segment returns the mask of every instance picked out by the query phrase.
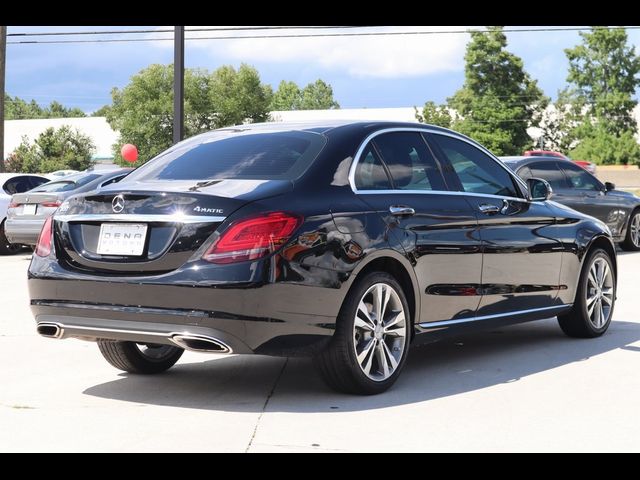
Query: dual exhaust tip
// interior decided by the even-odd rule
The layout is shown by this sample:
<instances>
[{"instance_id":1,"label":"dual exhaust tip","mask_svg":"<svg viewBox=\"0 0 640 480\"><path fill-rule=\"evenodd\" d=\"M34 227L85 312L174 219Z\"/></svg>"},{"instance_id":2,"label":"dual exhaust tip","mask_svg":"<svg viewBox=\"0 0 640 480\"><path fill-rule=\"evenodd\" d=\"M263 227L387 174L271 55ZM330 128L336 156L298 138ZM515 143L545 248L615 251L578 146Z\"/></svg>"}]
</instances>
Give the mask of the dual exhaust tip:
<instances>
[{"instance_id":1,"label":"dual exhaust tip","mask_svg":"<svg viewBox=\"0 0 640 480\"><path fill-rule=\"evenodd\" d=\"M212 337L202 335L188 334L168 334L167 338L176 345L187 350L212 353L232 353L231 348L223 342ZM64 329L60 324L54 323L43 322L38 324L36 328L39 335L47 338L62 339L64 335ZM74 325L73 329L82 330L82 327L75 327ZM127 333L123 329L122 333Z\"/></svg>"}]
</instances>

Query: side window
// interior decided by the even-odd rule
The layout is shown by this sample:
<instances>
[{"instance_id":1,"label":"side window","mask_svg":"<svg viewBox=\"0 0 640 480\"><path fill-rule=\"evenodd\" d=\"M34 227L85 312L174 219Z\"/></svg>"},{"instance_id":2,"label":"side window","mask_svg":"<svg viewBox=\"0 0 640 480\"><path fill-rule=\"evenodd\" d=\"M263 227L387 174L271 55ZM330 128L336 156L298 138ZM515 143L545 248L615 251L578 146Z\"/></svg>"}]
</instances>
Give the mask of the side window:
<instances>
[{"instance_id":1,"label":"side window","mask_svg":"<svg viewBox=\"0 0 640 480\"><path fill-rule=\"evenodd\" d=\"M31 186L29 177L23 176L19 176L10 179L5 183L3 188L6 193L10 195L26 192L32 188Z\"/></svg>"},{"instance_id":2,"label":"side window","mask_svg":"<svg viewBox=\"0 0 640 480\"><path fill-rule=\"evenodd\" d=\"M379 157L373 149L370 142L363 152L357 165L355 175L355 185L358 190L388 190L392 188L391 183L382 162Z\"/></svg>"},{"instance_id":3,"label":"side window","mask_svg":"<svg viewBox=\"0 0 640 480\"><path fill-rule=\"evenodd\" d=\"M572 188L579 190L594 191L598 191L602 190L602 185L592 176L581 167L568 162L562 162L562 169L566 175Z\"/></svg>"},{"instance_id":4,"label":"side window","mask_svg":"<svg viewBox=\"0 0 640 480\"><path fill-rule=\"evenodd\" d=\"M517 172L518 175L525 181L534 176L529 168L530 167L525 166L525 167L520 168Z\"/></svg>"},{"instance_id":5,"label":"side window","mask_svg":"<svg viewBox=\"0 0 640 480\"><path fill-rule=\"evenodd\" d=\"M569 184L568 184L564 174L556 162L539 162L530 165L532 176L546 180L551 186L554 191L570 188Z\"/></svg>"},{"instance_id":6,"label":"side window","mask_svg":"<svg viewBox=\"0 0 640 480\"><path fill-rule=\"evenodd\" d=\"M429 138L434 140L437 145L449 161L462 185L462 191L473 193L515 197L521 197L510 174L493 159L477 148L466 142L445 135L433 134Z\"/></svg>"},{"instance_id":7,"label":"side window","mask_svg":"<svg viewBox=\"0 0 640 480\"><path fill-rule=\"evenodd\" d=\"M393 132L376 136L373 142L380 152L383 160L389 171L395 188L402 190L446 190L445 184L437 165L422 136L419 132Z\"/></svg>"}]
</instances>

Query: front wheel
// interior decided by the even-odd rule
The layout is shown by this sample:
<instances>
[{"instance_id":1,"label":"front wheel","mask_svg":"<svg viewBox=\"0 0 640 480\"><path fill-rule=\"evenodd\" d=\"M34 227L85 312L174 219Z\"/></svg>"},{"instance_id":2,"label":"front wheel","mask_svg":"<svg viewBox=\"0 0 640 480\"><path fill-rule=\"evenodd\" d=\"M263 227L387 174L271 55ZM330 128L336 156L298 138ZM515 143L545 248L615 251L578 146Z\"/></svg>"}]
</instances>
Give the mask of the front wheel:
<instances>
[{"instance_id":1,"label":"front wheel","mask_svg":"<svg viewBox=\"0 0 640 480\"><path fill-rule=\"evenodd\" d=\"M602 249L597 249L590 253L584 264L579 281L576 296L572 310L567 314L558 317L560 327L567 336L581 338L592 338L600 336L605 333L611 322L616 296L616 280L611 259L608 253Z\"/></svg>"},{"instance_id":2,"label":"front wheel","mask_svg":"<svg viewBox=\"0 0 640 480\"><path fill-rule=\"evenodd\" d=\"M97 342L100 351L107 362L116 368L130 373L145 374L151 374L163 372L172 367L178 360L185 351L181 348L169 345L147 344L139 344L134 342L107 340L102 339Z\"/></svg>"},{"instance_id":3,"label":"front wheel","mask_svg":"<svg viewBox=\"0 0 640 480\"><path fill-rule=\"evenodd\" d=\"M337 319L336 330L327 348L316 357L315 361L321 375L329 386L341 392L365 395L377 394L385 391L396 381L405 363L408 354L410 335L410 318L407 300L400 285L391 275L381 272L373 272L359 280L347 297Z\"/></svg>"},{"instance_id":4,"label":"front wheel","mask_svg":"<svg viewBox=\"0 0 640 480\"><path fill-rule=\"evenodd\" d=\"M640 250L640 209L633 211L630 217L627 229L627 232L624 241L620 243L621 248L626 251L636 251Z\"/></svg>"}]
</instances>

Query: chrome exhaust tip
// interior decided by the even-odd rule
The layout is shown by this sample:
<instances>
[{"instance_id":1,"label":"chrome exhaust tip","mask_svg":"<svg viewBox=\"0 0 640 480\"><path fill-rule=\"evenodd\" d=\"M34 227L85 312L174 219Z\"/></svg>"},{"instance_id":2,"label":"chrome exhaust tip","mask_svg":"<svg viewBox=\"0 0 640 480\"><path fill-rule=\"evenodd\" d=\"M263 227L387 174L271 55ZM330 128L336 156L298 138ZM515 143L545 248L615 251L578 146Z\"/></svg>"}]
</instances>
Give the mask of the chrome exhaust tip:
<instances>
[{"instance_id":1,"label":"chrome exhaust tip","mask_svg":"<svg viewBox=\"0 0 640 480\"><path fill-rule=\"evenodd\" d=\"M38 333L42 336L48 338L61 339L64 333L64 329L58 324L52 323L39 323L36 328Z\"/></svg>"},{"instance_id":2,"label":"chrome exhaust tip","mask_svg":"<svg viewBox=\"0 0 640 480\"><path fill-rule=\"evenodd\" d=\"M200 335L180 334L175 334L171 336L171 341L180 347L192 351L214 353L231 353L232 351L230 347L220 340L210 337Z\"/></svg>"}]
</instances>

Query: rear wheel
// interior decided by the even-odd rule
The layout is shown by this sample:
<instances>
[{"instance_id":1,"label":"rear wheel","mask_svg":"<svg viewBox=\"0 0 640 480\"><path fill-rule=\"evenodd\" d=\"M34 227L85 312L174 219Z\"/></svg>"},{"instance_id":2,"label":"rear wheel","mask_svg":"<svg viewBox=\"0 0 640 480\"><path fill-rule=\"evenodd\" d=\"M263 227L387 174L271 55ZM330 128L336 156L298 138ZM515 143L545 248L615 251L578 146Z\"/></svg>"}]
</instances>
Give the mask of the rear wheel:
<instances>
[{"instance_id":1,"label":"rear wheel","mask_svg":"<svg viewBox=\"0 0 640 480\"><path fill-rule=\"evenodd\" d=\"M605 333L610 324L614 308L616 293L615 277L611 258L605 250L595 249L586 260L579 281L576 297L572 310L567 314L558 317L559 324L564 333L570 337L585 338L592 338L600 336Z\"/></svg>"},{"instance_id":2,"label":"rear wheel","mask_svg":"<svg viewBox=\"0 0 640 480\"><path fill-rule=\"evenodd\" d=\"M110 364L116 368L130 373L145 374L150 374L159 373L167 370L173 366L183 354L184 350L178 347L168 345L148 344L140 344L133 342L106 340L98 340L98 346L103 356Z\"/></svg>"},{"instance_id":3,"label":"rear wheel","mask_svg":"<svg viewBox=\"0 0 640 480\"><path fill-rule=\"evenodd\" d=\"M5 234L5 224L3 221L0 225L0 255L11 255L16 253L21 250L22 246L18 244L11 244L8 240Z\"/></svg>"},{"instance_id":4,"label":"rear wheel","mask_svg":"<svg viewBox=\"0 0 640 480\"><path fill-rule=\"evenodd\" d=\"M626 235L624 241L620 243L621 249L628 251L636 251L640 250L640 209L633 211L630 217Z\"/></svg>"},{"instance_id":5,"label":"rear wheel","mask_svg":"<svg viewBox=\"0 0 640 480\"><path fill-rule=\"evenodd\" d=\"M397 379L405 363L408 354L410 334L409 324L410 320L408 304L402 289L394 277L386 273L374 272L367 275L358 282L349 294L337 319L336 330L327 348L316 357L316 364L322 377L329 386L341 392L367 395L381 393L389 388Z\"/></svg>"}]
</instances>

